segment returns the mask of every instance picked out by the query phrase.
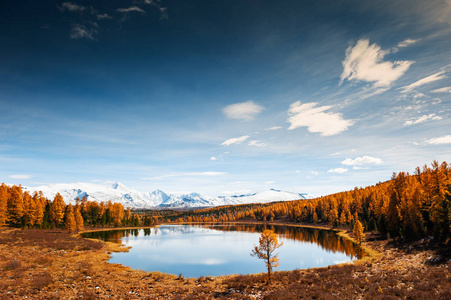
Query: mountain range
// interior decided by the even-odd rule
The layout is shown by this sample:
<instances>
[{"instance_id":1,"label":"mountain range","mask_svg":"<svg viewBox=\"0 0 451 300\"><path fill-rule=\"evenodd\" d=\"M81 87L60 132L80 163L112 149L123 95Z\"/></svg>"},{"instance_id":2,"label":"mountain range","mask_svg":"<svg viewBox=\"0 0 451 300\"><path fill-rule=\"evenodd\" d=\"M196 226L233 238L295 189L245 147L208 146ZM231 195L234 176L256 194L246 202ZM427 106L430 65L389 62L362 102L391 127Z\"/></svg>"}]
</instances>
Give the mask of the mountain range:
<instances>
[{"instance_id":1,"label":"mountain range","mask_svg":"<svg viewBox=\"0 0 451 300\"><path fill-rule=\"evenodd\" d=\"M75 204L76 199L85 196L91 201L108 201L121 203L125 207L137 209L168 208L193 208L243 204L250 203L265 203L277 201L284 201L304 199L310 198L307 194L302 194L272 189L267 190L257 193L229 196L206 196L196 193L185 194L179 196L166 193L158 189L152 192L142 192L128 188L119 182L116 182L112 184L106 185L91 183L68 183L51 184L34 187L23 187L23 191L42 191L45 197L52 200L58 192L63 196L65 202Z\"/></svg>"}]
</instances>

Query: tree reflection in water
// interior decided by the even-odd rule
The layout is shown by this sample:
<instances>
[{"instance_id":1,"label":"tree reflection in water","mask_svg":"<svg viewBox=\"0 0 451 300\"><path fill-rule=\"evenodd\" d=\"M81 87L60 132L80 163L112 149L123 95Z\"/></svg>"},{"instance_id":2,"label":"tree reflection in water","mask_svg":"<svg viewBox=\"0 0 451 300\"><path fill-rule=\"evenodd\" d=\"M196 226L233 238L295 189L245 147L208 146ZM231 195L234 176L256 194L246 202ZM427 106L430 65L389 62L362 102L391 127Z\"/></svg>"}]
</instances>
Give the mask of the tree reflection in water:
<instances>
[{"instance_id":1,"label":"tree reflection in water","mask_svg":"<svg viewBox=\"0 0 451 300\"><path fill-rule=\"evenodd\" d=\"M335 253L337 252L344 253L353 259L365 256L365 252L359 247L350 241L338 235L334 232L329 230L325 230L303 227L271 225L263 224L203 224L199 225L191 225L183 227L177 226L165 226L164 230L174 232L184 230L191 230L188 228L202 228L220 231L236 231L256 233L260 233L267 229L274 231L282 239L289 239L316 244L328 251ZM143 229L129 229L91 232L82 234L83 237L99 239L106 241L117 243L122 243L122 238L132 236L137 237L142 230L144 236L148 236L159 233L158 228L145 228Z\"/></svg>"}]
</instances>

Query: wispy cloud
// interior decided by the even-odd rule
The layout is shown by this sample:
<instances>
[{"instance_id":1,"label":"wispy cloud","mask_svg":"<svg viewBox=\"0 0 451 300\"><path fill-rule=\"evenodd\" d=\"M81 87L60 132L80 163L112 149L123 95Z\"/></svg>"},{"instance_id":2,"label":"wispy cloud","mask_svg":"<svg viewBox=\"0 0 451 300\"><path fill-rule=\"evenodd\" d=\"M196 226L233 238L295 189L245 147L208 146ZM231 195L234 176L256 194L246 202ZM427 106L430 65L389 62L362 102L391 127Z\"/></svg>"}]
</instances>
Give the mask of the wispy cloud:
<instances>
[{"instance_id":1,"label":"wispy cloud","mask_svg":"<svg viewBox=\"0 0 451 300\"><path fill-rule=\"evenodd\" d=\"M7 176L12 179L29 179L33 176L26 174L15 174Z\"/></svg>"},{"instance_id":2,"label":"wispy cloud","mask_svg":"<svg viewBox=\"0 0 451 300\"><path fill-rule=\"evenodd\" d=\"M204 177L221 176L226 174L228 173L222 172L187 172L185 173L174 173L162 175L154 177L150 177L140 178L143 180L158 180L167 178L178 177L193 177L200 176Z\"/></svg>"},{"instance_id":3,"label":"wispy cloud","mask_svg":"<svg viewBox=\"0 0 451 300\"><path fill-rule=\"evenodd\" d=\"M408 126L421 123L430 120L440 120L443 118L434 114L430 114L428 115L424 115L416 119L409 120L405 121L404 126Z\"/></svg>"},{"instance_id":4,"label":"wispy cloud","mask_svg":"<svg viewBox=\"0 0 451 300\"><path fill-rule=\"evenodd\" d=\"M61 4L62 5L58 7L60 11L63 11L78 12L84 11L88 8L74 3L68 2L64 2Z\"/></svg>"},{"instance_id":5,"label":"wispy cloud","mask_svg":"<svg viewBox=\"0 0 451 300\"><path fill-rule=\"evenodd\" d=\"M218 159L214 156L213 155L210 159L210 160L215 161Z\"/></svg>"},{"instance_id":6,"label":"wispy cloud","mask_svg":"<svg viewBox=\"0 0 451 300\"><path fill-rule=\"evenodd\" d=\"M227 107L223 108L223 113L229 118L236 119L249 120L253 120L257 114L264 110L264 107L259 105L252 101L245 101L247 102L238 103L226 106Z\"/></svg>"},{"instance_id":7,"label":"wispy cloud","mask_svg":"<svg viewBox=\"0 0 451 300\"><path fill-rule=\"evenodd\" d=\"M362 166L372 164L381 164L382 162L383 161L379 158L368 156L361 156L363 157L358 157L354 159L348 158L341 162L341 164L345 165L356 166Z\"/></svg>"},{"instance_id":8,"label":"wispy cloud","mask_svg":"<svg viewBox=\"0 0 451 300\"><path fill-rule=\"evenodd\" d=\"M369 82L374 82L374 87L381 87L388 86L402 76L409 68L413 61L394 61L396 62L383 61L384 56L389 53L389 51L385 51L375 44L370 45L368 39L360 39L354 47L349 47L346 51L346 56L342 63L343 67L343 72L340 77L342 83L345 79L349 80L357 80Z\"/></svg>"},{"instance_id":9,"label":"wispy cloud","mask_svg":"<svg viewBox=\"0 0 451 300\"><path fill-rule=\"evenodd\" d=\"M434 93L451 93L451 86L449 87L445 87L437 89L432 91Z\"/></svg>"},{"instance_id":10,"label":"wispy cloud","mask_svg":"<svg viewBox=\"0 0 451 300\"><path fill-rule=\"evenodd\" d=\"M349 126L353 125L353 121L343 119L340 113L325 112L334 106L324 106L318 107L316 102L302 104L298 101L291 104L288 112L289 116L288 121L291 124L288 130L292 130L301 127L307 127L309 132L319 133L323 136L328 136L335 135L347 130Z\"/></svg>"},{"instance_id":11,"label":"wispy cloud","mask_svg":"<svg viewBox=\"0 0 451 300\"><path fill-rule=\"evenodd\" d=\"M436 137L438 138L433 138L426 140L426 143L429 144L434 145L447 144L451 144L451 135L446 135L448 136Z\"/></svg>"},{"instance_id":12,"label":"wispy cloud","mask_svg":"<svg viewBox=\"0 0 451 300\"><path fill-rule=\"evenodd\" d=\"M163 7L160 0L144 0L144 4L151 5L157 8L160 12L160 19L168 19L167 8L168 7Z\"/></svg>"},{"instance_id":13,"label":"wispy cloud","mask_svg":"<svg viewBox=\"0 0 451 300\"><path fill-rule=\"evenodd\" d=\"M258 140L253 140L249 141L248 145L251 146L262 147L266 145L266 144Z\"/></svg>"},{"instance_id":14,"label":"wispy cloud","mask_svg":"<svg viewBox=\"0 0 451 300\"><path fill-rule=\"evenodd\" d=\"M70 37L73 39L77 39L86 38L92 40L94 40L94 36L97 32L97 29L95 28L87 28L86 26L79 24L74 24L73 23Z\"/></svg>"},{"instance_id":15,"label":"wispy cloud","mask_svg":"<svg viewBox=\"0 0 451 300\"><path fill-rule=\"evenodd\" d=\"M145 11L139 7L135 6L130 6L132 7L124 8L118 8L117 11L122 13L137 12L142 13L146 13L146 11Z\"/></svg>"},{"instance_id":16,"label":"wispy cloud","mask_svg":"<svg viewBox=\"0 0 451 300\"><path fill-rule=\"evenodd\" d=\"M407 47L420 41L422 39L410 39L408 38L398 44L398 47Z\"/></svg>"},{"instance_id":17,"label":"wispy cloud","mask_svg":"<svg viewBox=\"0 0 451 300\"><path fill-rule=\"evenodd\" d=\"M270 128L264 129L269 131L272 130L277 130L283 128L280 126L275 126Z\"/></svg>"},{"instance_id":18,"label":"wispy cloud","mask_svg":"<svg viewBox=\"0 0 451 300\"><path fill-rule=\"evenodd\" d=\"M112 17L105 13L103 14L96 14L96 18L99 20L110 19L112 19Z\"/></svg>"},{"instance_id":19,"label":"wispy cloud","mask_svg":"<svg viewBox=\"0 0 451 300\"><path fill-rule=\"evenodd\" d=\"M403 93L406 93L411 91L415 88L426 84L440 80L447 77L443 74L446 72L444 70L439 72L421 79L407 86L405 86L401 88Z\"/></svg>"},{"instance_id":20,"label":"wispy cloud","mask_svg":"<svg viewBox=\"0 0 451 300\"><path fill-rule=\"evenodd\" d=\"M239 144L243 142L249 138L251 136L247 135L245 136L238 137L236 138L232 138L225 141L220 145L227 146L234 144Z\"/></svg>"},{"instance_id":21,"label":"wispy cloud","mask_svg":"<svg viewBox=\"0 0 451 300\"><path fill-rule=\"evenodd\" d=\"M331 173L337 173L342 174L340 173L345 173L349 170L345 168L333 168L335 169L330 169L326 172Z\"/></svg>"}]
</instances>

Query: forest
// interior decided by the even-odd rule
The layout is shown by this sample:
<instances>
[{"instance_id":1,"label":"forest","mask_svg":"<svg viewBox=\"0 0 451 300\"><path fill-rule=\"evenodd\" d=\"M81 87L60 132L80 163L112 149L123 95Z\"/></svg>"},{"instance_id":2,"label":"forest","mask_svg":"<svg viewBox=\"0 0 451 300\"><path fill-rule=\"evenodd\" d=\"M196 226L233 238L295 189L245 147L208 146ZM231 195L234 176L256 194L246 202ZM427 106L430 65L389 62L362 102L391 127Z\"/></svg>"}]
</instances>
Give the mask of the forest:
<instances>
[{"instance_id":1,"label":"forest","mask_svg":"<svg viewBox=\"0 0 451 300\"><path fill-rule=\"evenodd\" d=\"M365 187L308 200L217 207L190 211L134 211L124 208L120 203L87 201L86 197L77 200L75 205L70 204L66 205L62 196L58 193L52 201L45 198L41 192L35 192L32 196L28 191L23 192L21 186L8 186L3 183L0 187L0 226L7 225L11 227L34 228L63 228L73 231L80 231L86 226L118 227L125 226L148 226L161 222L223 222L253 220L263 222L277 221L312 224L327 224L333 227L350 227L352 231L356 222L362 223L364 231L370 231L380 234L383 238L398 237L413 239L425 236L433 236L440 241L444 241L451 237L451 168L447 162L439 163L435 161L429 166L417 167L412 175L407 172L394 173L390 180Z\"/></svg>"},{"instance_id":2,"label":"forest","mask_svg":"<svg viewBox=\"0 0 451 300\"><path fill-rule=\"evenodd\" d=\"M148 226L158 221L157 217L150 218L145 216L142 221L139 215L132 214L130 209L124 209L123 205L119 203L88 201L86 197L76 199L76 205L66 204L62 196L58 192L52 201L44 197L43 192L34 192L32 196L28 191L23 192L22 187L17 185L9 186L3 183L0 187L0 226L9 225L10 227L31 228L45 229L62 228L71 231L79 231L84 229L84 226L114 226L114 227L143 225Z\"/></svg>"},{"instance_id":3,"label":"forest","mask_svg":"<svg viewBox=\"0 0 451 300\"><path fill-rule=\"evenodd\" d=\"M226 206L172 214L166 211L166 221L187 222L219 222L236 221L249 219L257 221L280 221L313 224L328 224L334 227L349 227L354 230L354 225L357 220L362 223L365 231L370 231L381 234L383 238L398 237L409 239L419 238L428 235L443 241L451 237L451 168L447 162L439 163L435 160L430 166L417 167L412 175L406 172L393 173L392 178L387 181L363 188L358 188L309 200L300 200L265 204Z\"/></svg>"}]
</instances>

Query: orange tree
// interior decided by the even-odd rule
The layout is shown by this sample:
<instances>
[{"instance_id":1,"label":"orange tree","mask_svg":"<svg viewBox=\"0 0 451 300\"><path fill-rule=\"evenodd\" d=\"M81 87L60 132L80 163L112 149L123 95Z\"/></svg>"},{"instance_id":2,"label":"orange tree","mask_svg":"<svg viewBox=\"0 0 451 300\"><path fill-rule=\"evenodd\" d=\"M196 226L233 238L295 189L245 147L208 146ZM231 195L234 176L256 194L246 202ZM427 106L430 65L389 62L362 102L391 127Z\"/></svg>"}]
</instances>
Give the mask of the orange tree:
<instances>
[{"instance_id":1,"label":"orange tree","mask_svg":"<svg viewBox=\"0 0 451 300\"><path fill-rule=\"evenodd\" d=\"M273 253L276 249L283 245L283 243L279 243L277 235L274 231L270 230L265 230L261 235L259 239L259 245L254 247L251 253L251 256L255 256L260 259L263 259L266 265L268 272L268 284L271 278L272 269L279 266L279 260L277 257L277 253Z\"/></svg>"}]
</instances>

